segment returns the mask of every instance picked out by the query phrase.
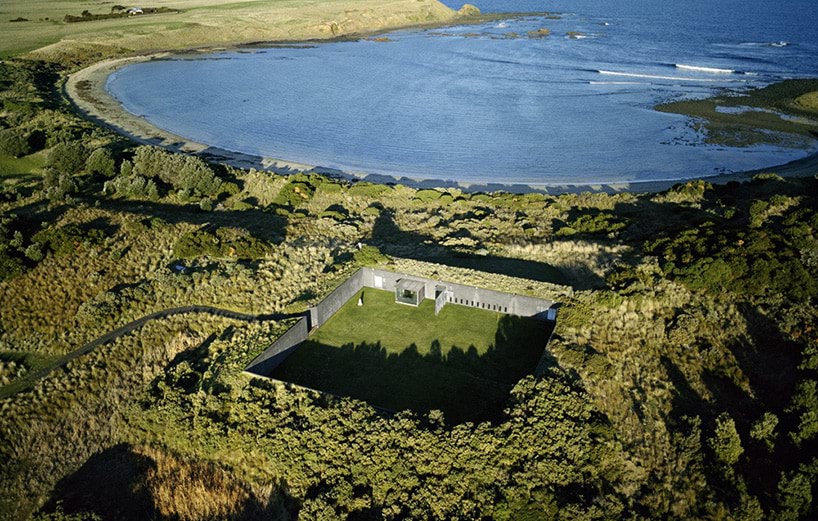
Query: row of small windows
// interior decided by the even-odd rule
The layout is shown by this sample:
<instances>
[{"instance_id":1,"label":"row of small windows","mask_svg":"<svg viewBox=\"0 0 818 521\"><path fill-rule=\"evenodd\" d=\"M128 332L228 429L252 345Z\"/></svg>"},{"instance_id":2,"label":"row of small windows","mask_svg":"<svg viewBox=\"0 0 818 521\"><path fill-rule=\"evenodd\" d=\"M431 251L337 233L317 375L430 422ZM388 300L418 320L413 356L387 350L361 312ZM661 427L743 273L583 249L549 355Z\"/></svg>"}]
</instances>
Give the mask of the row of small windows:
<instances>
[{"instance_id":1,"label":"row of small windows","mask_svg":"<svg viewBox=\"0 0 818 521\"><path fill-rule=\"evenodd\" d=\"M452 302L458 304L485 309L496 311L501 311L504 313L508 313L508 308L503 306L481 303L460 298L454 298L450 296L448 298L448 302Z\"/></svg>"}]
</instances>

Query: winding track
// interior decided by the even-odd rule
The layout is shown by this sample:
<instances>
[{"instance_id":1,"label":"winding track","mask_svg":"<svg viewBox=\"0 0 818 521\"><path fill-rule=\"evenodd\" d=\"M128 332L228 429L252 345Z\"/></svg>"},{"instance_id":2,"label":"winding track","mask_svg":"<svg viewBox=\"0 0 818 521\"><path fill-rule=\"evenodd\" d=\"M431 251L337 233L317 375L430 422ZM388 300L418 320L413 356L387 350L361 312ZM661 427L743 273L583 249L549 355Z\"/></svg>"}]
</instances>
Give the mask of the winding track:
<instances>
[{"instance_id":1,"label":"winding track","mask_svg":"<svg viewBox=\"0 0 818 521\"><path fill-rule=\"evenodd\" d=\"M21 385L15 390L6 396L0 395L0 399L8 398L21 391L30 388L32 384L50 374L53 370L63 367L70 361L90 352L96 348L137 329L152 320L190 313L205 313L248 322L273 321L302 317L305 313L292 313L288 314L278 313L258 315L252 315L215 307L198 305L192 305L157 311L139 318L119 328L105 334L69 353L47 368L43 368L28 374L19 381Z\"/></svg>"}]
</instances>

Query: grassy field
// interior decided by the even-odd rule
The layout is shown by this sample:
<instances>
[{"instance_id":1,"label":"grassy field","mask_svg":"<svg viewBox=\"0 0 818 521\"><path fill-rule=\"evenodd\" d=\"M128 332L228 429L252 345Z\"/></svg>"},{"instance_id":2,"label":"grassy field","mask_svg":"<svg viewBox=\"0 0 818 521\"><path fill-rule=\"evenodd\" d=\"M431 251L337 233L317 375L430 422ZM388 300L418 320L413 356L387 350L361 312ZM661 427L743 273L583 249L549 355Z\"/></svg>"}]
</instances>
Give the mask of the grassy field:
<instances>
[{"instance_id":1,"label":"grassy field","mask_svg":"<svg viewBox=\"0 0 818 521\"><path fill-rule=\"evenodd\" d=\"M456 13L434 0L246 0L240 1L218 0L156 0L138 5L154 8L164 7L180 11L121 18L65 23L65 15L79 16L85 9L94 15L110 14L113 3L94 3L75 0L5 0L0 7L0 58L43 49L35 54L39 57L67 61L66 57L98 58L136 51L171 49L259 41L325 38L426 22L437 22L452 19Z\"/></svg>"},{"instance_id":2,"label":"grassy field","mask_svg":"<svg viewBox=\"0 0 818 521\"><path fill-rule=\"evenodd\" d=\"M463 306L447 305L438 316L434 316L434 301L427 298L418 308L394 303L394 293L366 288L363 292L364 306L357 306L358 294L353 298L273 372L272 377L336 394L352 396L391 410L413 409L419 411L442 410L448 420L455 422L493 418L502 410L512 385L524 375L533 371L542 352L548 333L548 325L536 321Z\"/></svg>"},{"instance_id":3,"label":"grassy field","mask_svg":"<svg viewBox=\"0 0 818 521\"><path fill-rule=\"evenodd\" d=\"M0 175L4 176L13 175L23 175L38 174L41 170L45 163L45 153L39 152L19 158L16 158L0 153Z\"/></svg>"}]
</instances>

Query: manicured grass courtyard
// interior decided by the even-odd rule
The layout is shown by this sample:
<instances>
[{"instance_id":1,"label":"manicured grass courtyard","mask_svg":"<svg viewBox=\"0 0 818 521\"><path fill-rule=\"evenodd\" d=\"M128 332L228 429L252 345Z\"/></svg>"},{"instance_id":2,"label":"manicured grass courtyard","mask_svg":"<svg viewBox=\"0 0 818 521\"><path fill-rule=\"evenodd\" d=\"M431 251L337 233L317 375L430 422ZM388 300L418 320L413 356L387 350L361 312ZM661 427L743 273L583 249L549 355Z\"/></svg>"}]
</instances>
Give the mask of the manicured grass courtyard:
<instances>
[{"instance_id":1,"label":"manicured grass courtyard","mask_svg":"<svg viewBox=\"0 0 818 521\"><path fill-rule=\"evenodd\" d=\"M373 405L392 410L411 409L422 413L439 408L450 422L474 421L495 418L502 411L511 388L521 377L533 371L542 353L552 326L546 323L485 310L449 304L435 317L433 299L426 299L418 308L394 303L394 293L366 288L350 300L272 373L271 377L338 395L349 396L365 400ZM358 298L362 293L364 304L358 307Z\"/></svg>"}]
</instances>

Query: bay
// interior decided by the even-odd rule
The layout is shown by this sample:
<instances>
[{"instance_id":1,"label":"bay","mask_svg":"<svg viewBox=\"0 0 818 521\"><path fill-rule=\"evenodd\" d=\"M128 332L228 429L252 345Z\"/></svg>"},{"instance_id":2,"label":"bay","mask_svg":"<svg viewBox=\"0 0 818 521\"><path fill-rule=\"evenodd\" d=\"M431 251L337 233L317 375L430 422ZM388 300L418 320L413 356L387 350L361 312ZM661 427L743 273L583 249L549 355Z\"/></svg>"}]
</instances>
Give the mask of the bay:
<instances>
[{"instance_id":1,"label":"bay","mask_svg":"<svg viewBox=\"0 0 818 521\"><path fill-rule=\"evenodd\" d=\"M652 110L657 102L713 95L723 89L746 89L786 79L818 76L818 3L810 0L745 0L668 2L661 0L560 0L552 2L489 0L476 4L485 12L554 12L481 24L387 34L389 42L361 41L232 51L140 63L119 70L108 79L107 89L129 111L163 129L198 142L251 155L296 161L358 174L375 174L472 183L547 184L627 182L689 178L771 166L802 157L814 149L762 146L735 148L706 144L691 119ZM529 38L527 33L545 28L552 32L546 38Z\"/></svg>"}]
</instances>

